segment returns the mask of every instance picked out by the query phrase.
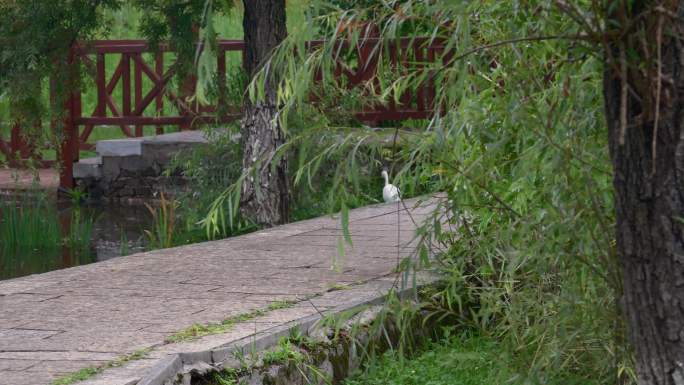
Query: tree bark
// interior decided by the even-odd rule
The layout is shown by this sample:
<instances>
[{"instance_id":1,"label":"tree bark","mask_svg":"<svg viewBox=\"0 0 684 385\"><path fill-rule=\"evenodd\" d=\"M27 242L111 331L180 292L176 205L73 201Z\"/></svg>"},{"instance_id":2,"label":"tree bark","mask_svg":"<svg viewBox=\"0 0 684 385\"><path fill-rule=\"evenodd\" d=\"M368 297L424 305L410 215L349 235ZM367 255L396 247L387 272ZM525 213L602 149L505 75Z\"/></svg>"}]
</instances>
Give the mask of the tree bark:
<instances>
[{"instance_id":1,"label":"tree bark","mask_svg":"<svg viewBox=\"0 0 684 385\"><path fill-rule=\"evenodd\" d=\"M661 385L684 384L684 51L679 37L684 28L682 7L676 2L669 2L670 10L680 17L676 18L664 12L644 12L655 3L650 1L634 1L630 16L614 19L634 22L620 40L613 43L605 57L604 94L611 157L614 169L617 249L623 276L623 291L622 306L627 318L631 341L634 347L639 383L643 385ZM621 94L625 78L631 90ZM630 51L639 53L636 60Z\"/></svg>"},{"instance_id":2,"label":"tree bark","mask_svg":"<svg viewBox=\"0 0 684 385\"><path fill-rule=\"evenodd\" d=\"M241 130L243 149L243 170L253 169L242 185L241 213L259 225L270 226L287 222L289 213L289 198L287 172L287 158L283 156L273 163L274 156L277 148L284 143L285 138L277 119L276 80L268 76L264 85L265 94L263 99L253 103L249 100L245 101ZM243 24L245 45L244 68L251 78L264 63L272 51L287 36L285 9L285 0L244 0L244 13Z\"/></svg>"}]
</instances>

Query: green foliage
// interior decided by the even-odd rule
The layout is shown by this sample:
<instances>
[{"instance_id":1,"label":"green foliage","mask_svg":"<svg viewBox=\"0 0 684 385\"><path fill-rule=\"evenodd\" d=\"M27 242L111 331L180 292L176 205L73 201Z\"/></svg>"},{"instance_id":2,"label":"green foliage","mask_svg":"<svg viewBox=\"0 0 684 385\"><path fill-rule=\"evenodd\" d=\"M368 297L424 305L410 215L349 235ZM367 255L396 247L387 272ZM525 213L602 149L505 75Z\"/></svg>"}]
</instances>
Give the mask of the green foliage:
<instances>
[{"instance_id":1,"label":"green foliage","mask_svg":"<svg viewBox=\"0 0 684 385\"><path fill-rule=\"evenodd\" d=\"M73 207L70 220L69 231L63 241L63 244L76 253L87 253L91 243L92 237L92 233L94 221L93 217L85 213L78 207Z\"/></svg>"},{"instance_id":2,"label":"green foliage","mask_svg":"<svg viewBox=\"0 0 684 385\"><path fill-rule=\"evenodd\" d=\"M9 99L14 118L33 123L45 110L45 106L40 103L44 80L50 75L61 81L66 78L69 70L65 65L68 51L73 43L78 39L87 39L102 29L102 9L116 9L120 2L116 0L99 0L94 2L86 0L61 0L52 1L30 0L26 1L0 1L0 57L0 95L6 95Z\"/></svg>"},{"instance_id":3,"label":"green foliage","mask_svg":"<svg viewBox=\"0 0 684 385\"><path fill-rule=\"evenodd\" d=\"M205 214L229 185L240 177L241 167L241 147L235 133L237 127L229 126L227 127L204 131L209 140L208 145L198 147L190 151L177 153L166 171L167 176L179 172L186 182L186 189L177 194L171 202L163 197L159 208L149 208L154 217L155 227L146 231L151 247L160 248L199 242L211 239L217 239L252 231L255 227L239 217L239 211L232 212L234 202L220 202L232 215L217 217L211 232L207 232L202 222Z\"/></svg>"},{"instance_id":4,"label":"green foliage","mask_svg":"<svg viewBox=\"0 0 684 385\"><path fill-rule=\"evenodd\" d=\"M69 88L79 83L83 90L83 111L92 111L96 104L94 81L85 70L67 66L68 49L75 40L149 38L153 44L168 40L181 54L169 61L167 54L165 68L175 67L178 80L184 79L183 74L198 73L200 79L196 97L187 102L214 103L218 101L219 83L215 71L216 60L214 47L216 38L242 39L242 11L240 1L197 1L99 0L93 2L75 1L10 1L0 2L0 70L0 136L7 138L11 127L17 119L22 122L23 132L33 138L38 145L37 153L47 160L57 160L58 147L54 145L61 137L59 124L56 132L50 126L49 121L63 114L62 101ZM238 113L247 79L241 67L241 55L237 52L227 53L227 78L222 88L226 103L218 108L219 113ZM293 0L287 2L287 16L288 28L295 30L307 25L303 11L310 0ZM89 139L90 144L97 140L124 137L118 127L96 127ZM48 94L48 77L57 79L57 98L51 104ZM111 74L118 63L114 60L106 60L106 71ZM165 103L164 114L177 114L173 103ZM121 84L112 91L113 100L121 100ZM176 81L166 87L177 93L182 81ZM143 78L144 93L151 89L152 83ZM197 52L197 38L204 42L206 49ZM154 126L145 126L145 135L153 135ZM81 151L81 157L94 156L91 151ZM148 60L154 54L143 54L143 59ZM196 34L187 25L197 25ZM0 155L0 164L5 163L4 155Z\"/></svg>"},{"instance_id":5,"label":"green foliage","mask_svg":"<svg viewBox=\"0 0 684 385\"><path fill-rule=\"evenodd\" d=\"M122 256L126 256L130 254L130 247L128 239L126 235L125 231L121 231L120 239L119 243L120 243L119 255Z\"/></svg>"},{"instance_id":6,"label":"green foliage","mask_svg":"<svg viewBox=\"0 0 684 385\"><path fill-rule=\"evenodd\" d=\"M235 374L230 372L226 373L220 372L218 372L213 374L211 380L212 380L212 384L219 385L237 385L237 382L235 378Z\"/></svg>"},{"instance_id":7,"label":"green foliage","mask_svg":"<svg viewBox=\"0 0 684 385\"><path fill-rule=\"evenodd\" d=\"M0 208L0 213L2 217L0 224L0 238L2 241L2 246L5 252L14 252L20 249L55 249L61 247L61 236L56 212L52 206L45 204L41 201L36 203L22 204L21 205L13 203L3 204Z\"/></svg>"},{"instance_id":8,"label":"green foliage","mask_svg":"<svg viewBox=\"0 0 684 385\"><path fill-rule=\"evenodd\" d=\"M272 350L265 351L262 356L262 360L265 366L266 365L286 364L290 363L299 364L305 362L306 356L296 348L288 338L281 338L279 341L277 346Z\"/></svg>"},{"instance_id":9,"label":"green foliage","mask_svg":"<svg viewBox=\"0 0 684 385\"><path fill-rule=\"evenodd\" d=\"M102 369L95 367L87 367L73 373L68 374L63 376L52 382L52 385L68 385L87 380L88 379L100 373Z\"/></svg>"},{"instance_id":10,"label":"green foliage","mask_svg":"<svg viewBox=\"0 0 684 385\"><path fill-rule=\"evenodd\" d=\"M92 232L94 221L93 215L77 207L59 212L53 202L43 196L25 198L17 201L0 202L0 279L9 278L35 273L48 271L63 267L66 259L71 264L81 264L93 262L96 256L91 249Z\"/></svg>"},{"instance_id":11,"label":"green foliage","mask_svg":"<svg viewBox=\"0 0 684 385\"><path fill-rule=\"evenodd\" d=\"M69 247L73 252L86 252L90 245L93 222L93 218L77 209L72 210L67 229L60 227L60 215L53 205L43 199L26 199L21 202L12 202L0 204L0 238L2 242L0 246L0 251L11 254L38 250L45 251L53 251L65 246Z\"/></svg>"},{"instance_id":12,"label":"green foliage","mask_svg":"<svg viewBox=\"0 0 684 385\"><path fill-rule=\"evenodd\" d=\"M187 241L223 238L253 230L255 227L241 218L237 209L238 202L231 200L221 200L217 198L224 194L226 187L233 184L241 179L242 149L236 136L237 126L230 126L223 128L204 131L209 140L209 144L187 152L178 153L168 170L179 170L187 182L188 189L176 198L180 203L179 210L184 221L183 233L190 236ZM205 215L212 207L221 209L221 214L211 218L212 224L209 230L205 223ZM224 209L229 215L222 215Z\"/></svg>"},{"instance_id":13,"label":"green foliage","mask_svg":"<svg viewBox=\"0 0 684 385\"><path fill-rule=\"evenodd\" d=\"M296 303L295 301L287 300L283 300L279 301L275 301L270 303L267 308L268 311L272 311L277 310L289 308L293 307Z\"/></svg>"},{"instance_id":14,"label":"green foliage","mask_svg":"<svg viewBox=\"0 0 684 385\"><path fill-rule=\"evenodd\" d=\"M169 41L178 54L174 60L167 60L167 67L175 66L178 81L184 79L186 75L202 68L202 63L196 61L198 32L216 24L216 31L226 37L241 37L241 21L239 12L231 12L233 1L150 1L144 0L124 1L118 0L72 1L61 0L51 1L9 1L0 2L0 87L0 135L6 137L15 120L22 122L22 133L33 137L45 159L54 159L61 136L59 123L55 132L48 123L52 120L61 122L64 98L73 87L80 85L83 89L83 111L92 111L96 103L93 81L83 68L77 68L67 63L69 49L76 40L149 38L153 46L162 41ZM237 98L237 88L241 87L240 61L237 55L228 55L229 80L226 87L231 93L230 102ZM112 137L110 128L97 127L90 142L99 139L119 138L123 136L118 130ZM48 78L55 79L55 99L51 101L48 95ZM114 101L121 99L121 85L113 90ZM117 63L107 60L107 72L111 73ZM216 99L216 82L212 81L213 93L209 97ZM164 108L166 114L175 108L168 103ZM155 128L146 126L146 134ZM198 25L195 32L188 25ZM146 90L152 86L144 80ZM212 12L206 12L210 3ZM6 161L1 154L0 162Z\"/></svg>"},{"instance_id":15,"label":"green foliage","mask_svg":"<svg viewBox=\"0 0 684 385\"><path fill-rule=\"evenodd\" d=\"M168 248L174 246L177 232L176 227L176 209L179 204L176 200L170 200L166 199L165 194L161 192L159 206L156 208L146 202L145 205L152 217L153 221L153 227L149 230L144 230L149 242L149 247L154 249L163 248Z\"/></svg>"},{"instance_id":16,"label":"green foliage","mask_svg":"<svg viewBox=\"0 0 684 385\"><path fill-rule=\"evenodd\" d=\"M233 3L229 1L197 0L135 0L134 4L143 11L140 27L141 32L148 40L153 48L158 46L163 41L168 41L172 48L177 54L178 59L175 64L179 81L183 81L192 69L194 63L199 62L199 49L196 43L200 37L200 28L205 32L208 43L204 48L208 53L215 52L216 33L214 29L213 18L215 11L222 12L228 10ZM202 62L206 65L210 62Z\"/></svg>"},{"instance_id":17,"label":"green foliage","mask_svg":"<svg viewBox=\"0 0 684 385\"><path fill-rule=\"evenodd\" d=\"M380 163L391 162L395 182L404 192L440 191L444 193L432 217L420 224L421 247L403 263L405 281L410 282L411 270L426 266L430 254L439 253L432 265L444 275L446 284L427 301L431 319L444 319L456 326L477 331L482 337L499 341L499 349L508 353L510 374L530 383L552 382L559 373L565 378L604 383L628 383L634 379L630 352L626 346L621 315L616 299L621 293L620 273L615 259L610 164L607 152L601 90L602 62L597 60L595 47L576 37L582 28L546 2L392 1L346 10L335 8L312 19L328 40L318 48L305 50L300 36L292 33L272 58L268 68L283 78L279 94L281 121L291 140L283 147L297 150L293 179L297 187L317 190L316 178L330 177L331 200L341 203L354 196L358 179L373 174ZM337 119L335 103L312 103L309 95L319 89L334 95L345 93L347 87L333 76L335 59L345 60L353 69L355 49L366 21L374 22L383 45L376 48L379 58L379 81L366 83L361 94L377 103L386 104L424 82L434 79L437 106L441 108L422 130L401 135L401 143L384 152L378 145L374 151L360 151L370 139L382 137L368 127ZM433 63L418 63L401 72L393 68L384 47L399 37L423 34L443 42L445 49ZM309 129L299 131L287 125L296 116L317 116ZM263 73L250 84L250 97L259 98ZM346 39L349 48L340 47L334 39ZM322 83L314 84L317 72L322 75Z\"/></svg>"},{"instance_id":18,"label":"green foliage","mask_svg":"<svg viewBox=\"0 0 684 385\"><path fill-rule=\"evenodd\" d=\"M288 339L291 343L308 351L313 351L323 343L317 341L313 339L308 335L302 332L298 327L294 327L296 328L291 329L289 334Z\"/></svg>"},{"instance_id":19,"label":"green foliage","mask_svg":"<svg viewBox=\"0 0 684 385\"><path fill-rule=\"evenodd\" d=\"M395 351L389 351L377 360L371 362L365 371L357 373L345 381L344 385L479 385L492 384L525 383L511 377L514 370L510 364L510 359L499 343L491 339L465 333L458 336L448 336L437 343L429 343L425 350L414 357L407 359ZM558 378L546 383L559 385L564 384L599 384L599 382L574 381L570 378Z\"/></svg>"}]
</instances>

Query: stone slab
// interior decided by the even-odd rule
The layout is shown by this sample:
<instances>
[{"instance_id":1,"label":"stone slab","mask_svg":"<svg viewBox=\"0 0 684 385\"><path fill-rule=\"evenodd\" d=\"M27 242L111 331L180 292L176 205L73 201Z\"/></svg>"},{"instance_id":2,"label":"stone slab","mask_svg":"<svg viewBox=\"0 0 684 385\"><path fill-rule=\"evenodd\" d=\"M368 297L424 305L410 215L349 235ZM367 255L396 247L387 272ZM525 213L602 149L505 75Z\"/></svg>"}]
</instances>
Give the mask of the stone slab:
<instances>
[{"instance_id":1,"label":"stone slab","mask_svg":"<svg viewBox=\"0 0 684 385\"><path fill-rule=\"evenodd\" d=\"M90 178L99 179L102 175L102 157L94 157L92 158L84 158L73 164L73 177L77 179L81 179Z\"/></svg>"},{"instance_id":2,"label":"stone slab","mask_svg":"<svg viewBox=\"0 0 684 385\"><path fill-rule=\"evenodd\" d=\"M102 157L106 156L113 157L142 155L142 144L145 138L130 138L126 139L114 139L97 141L96 146L96 151L98 156Z\"/></svg>"}]
</instances>

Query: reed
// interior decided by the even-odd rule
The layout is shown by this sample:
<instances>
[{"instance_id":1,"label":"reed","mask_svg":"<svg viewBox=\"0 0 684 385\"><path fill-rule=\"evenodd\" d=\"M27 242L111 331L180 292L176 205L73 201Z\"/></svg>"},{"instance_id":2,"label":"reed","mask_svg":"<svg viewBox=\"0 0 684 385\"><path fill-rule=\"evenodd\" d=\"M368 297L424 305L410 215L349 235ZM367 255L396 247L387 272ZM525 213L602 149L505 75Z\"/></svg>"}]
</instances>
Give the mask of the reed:
<instances>
[{"instance_id":1,"label":"reed","mask_svg":"<svg viewBox=\"0 0 684 385\"><path fill-rule=\"evenodd\" d=\"M72 213L69 228L63 241L63 244L75 252L79 252L86 251L90 246L94 221L94 217L84 214L79 208L75 208Z\"/></svg>"},{"instance_id":2,"label":"reed","mask_svg":"<svg viewBox=\"0 0 684 385\"><path fill-rule=\"evenodd\" d=\"M43 202L29 204L20 204L12 203L0 205L0 243L4 251L11 253L23 250L43 250L56 249L61 246L61 237L57 211Z\"/></svg>"},{"instance_id":3,"label":"reed","mask_svg":"<svg viewBox=\"0 0 684 385\"><path fill-rule=\"evenodd\" d=\"M174 246L176 235L176 223L175 219L176 213L176 209L179 205L178 201L166 199L164 193L161 193L160 198L159 207L155 208L145 202L145 205L152 216L153 220L153 224L151 230L144 230L149 242L149 248L153 249L166 248Z\"/></svg>"},{"instance_id":4,"label":"reed","mask_svg":"<svg viewBox=\"0 0 684 385\"><path fill-rule=\"evenodd\" d=\"M47 251L56 250L64 246L76 251L86 250L90 245L93 225L94 221L92 217L84 213L77 207L71 214L71 218L62 225L59 214L54 206L44 200L25 202L0 203L0 250L10 254L29 251Z\"/></svg>"}]
</instances>

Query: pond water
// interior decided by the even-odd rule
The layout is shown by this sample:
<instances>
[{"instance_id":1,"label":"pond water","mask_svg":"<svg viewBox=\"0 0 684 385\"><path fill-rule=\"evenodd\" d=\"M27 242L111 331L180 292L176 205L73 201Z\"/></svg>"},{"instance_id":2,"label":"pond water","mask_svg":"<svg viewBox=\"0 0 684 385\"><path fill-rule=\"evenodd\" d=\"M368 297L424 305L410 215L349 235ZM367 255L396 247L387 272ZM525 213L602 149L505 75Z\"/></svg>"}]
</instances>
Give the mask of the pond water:
<instances>
[{"instance_id":1,"label":"pond water","mask_svg":"<svg viewBox=\"0 0 684 385\"><path fill-rule=\"evenodd\" d=\"M3 280L105 260L146 250L147 240L144 231L152 226L152 216L144 204L83 204L75 205L68 201L60 201L43 197L23 198L18 202L16 198L0 196L0 280Z\"/></svg>"}]
</instances>

